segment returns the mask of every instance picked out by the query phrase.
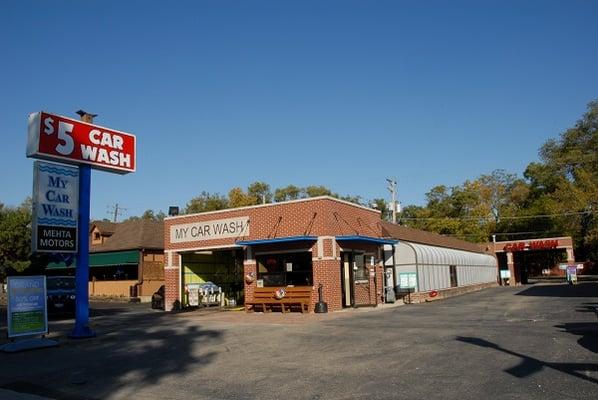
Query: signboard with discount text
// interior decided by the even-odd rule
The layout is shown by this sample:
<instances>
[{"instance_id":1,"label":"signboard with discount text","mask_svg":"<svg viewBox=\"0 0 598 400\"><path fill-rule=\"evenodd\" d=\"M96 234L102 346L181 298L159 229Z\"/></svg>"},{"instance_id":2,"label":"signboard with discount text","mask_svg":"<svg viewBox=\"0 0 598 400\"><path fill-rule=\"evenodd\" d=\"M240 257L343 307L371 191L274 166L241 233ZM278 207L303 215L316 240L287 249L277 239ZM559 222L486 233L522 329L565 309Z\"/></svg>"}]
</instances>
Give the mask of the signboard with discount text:
<instances>
[{"instance_id":1,"label":"signboard with discount text","mask_svg":"<svg viewBox=\"0 0 598 400\"><path fill-rule=\"evenodd\" d=\"M46 291L46 280L45 276L20 276L18 277L8 277L8 336L12 337L44 334L48 334Z\"/></svg>"}]
</instances>

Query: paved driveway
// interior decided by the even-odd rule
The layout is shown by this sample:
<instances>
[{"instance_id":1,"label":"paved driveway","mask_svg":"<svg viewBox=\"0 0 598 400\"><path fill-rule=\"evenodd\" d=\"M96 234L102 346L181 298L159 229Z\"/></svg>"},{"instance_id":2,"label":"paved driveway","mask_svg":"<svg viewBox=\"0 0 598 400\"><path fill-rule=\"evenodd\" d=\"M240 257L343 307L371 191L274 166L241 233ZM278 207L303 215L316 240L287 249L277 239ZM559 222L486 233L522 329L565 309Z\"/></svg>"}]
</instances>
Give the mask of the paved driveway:
<instances>
[{"instance_id":1,"label":"paved driveway","mask_svg":"<svg viewBox=\"0 0 598 400\"><path fill-rule=\"evenodd\" d=\"M143 308L116 308L93 319L98 338L71 342L59 328L56 332L62 343L61 347L16 354L0 354L0 387L65 399L164 399L352 399L357 398L380 399L596 399L598 391L598 321L588 305L598 303L598 283L589 282L573 286L540 284L517 288L495 288L443 301L380 310L332 313L327 315L218 313L193 313L171 314L152 312Z\"/></svg>"}]
</instances>

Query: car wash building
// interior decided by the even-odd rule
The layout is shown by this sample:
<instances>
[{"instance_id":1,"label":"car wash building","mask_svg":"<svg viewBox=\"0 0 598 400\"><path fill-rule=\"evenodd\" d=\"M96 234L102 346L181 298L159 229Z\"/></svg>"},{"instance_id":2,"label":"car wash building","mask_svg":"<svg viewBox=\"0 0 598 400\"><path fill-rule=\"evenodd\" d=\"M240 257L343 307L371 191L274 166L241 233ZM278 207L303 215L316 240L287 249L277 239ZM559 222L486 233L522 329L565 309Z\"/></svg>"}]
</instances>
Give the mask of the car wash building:
<instances>
[{"instance_id":1,"label":"car wash building","mask_svg":"<svg viewBox=\"0 0 598 400\"><path fill-rule=\"evenodd\" d=\"M564 276L567 265L576 265L573 247L573 241L571 237L555 237L549 238L519 240L511 241L498 241L491 244L498 258L502 285L512 285L528 284L528 278L546 276Z\"/></svg>"},{"instance_id":2,"label":"car wash building","mask_svg":"<svg viewBox=\"0 0 598 400\"><path fill-rule=\"evenodd\" d=\"M347 307L374 306L384 301L384 245L392 249L397 240L384 237L379 211L327 196L165 218L164 234L165 272L165 310L189 304L188 289L190 285L211 282L221 288L227 301L244 304L248 310L258 294L268 290L275 292L279 289L303 288L310 298L308 308L311 312L318 299L318 287L322 287L323 298L332 312Z\"/></svg>"},{"instance_id":3,"label":"car wash building","mask_svg":"<svg viewBox=\"0 0 598 400\"><path fill-rule=\"evenodd\" d=\"M395 291L398 297L402 297L407 302L418 302L457 295L497 285L497 261L490 249L486 250L485 246L433 233L410 228L386 222L381 222L383 236L397 239L398 243L393 246L386 246L386 265L392 268Z\"/></svg>"}]
</instances>

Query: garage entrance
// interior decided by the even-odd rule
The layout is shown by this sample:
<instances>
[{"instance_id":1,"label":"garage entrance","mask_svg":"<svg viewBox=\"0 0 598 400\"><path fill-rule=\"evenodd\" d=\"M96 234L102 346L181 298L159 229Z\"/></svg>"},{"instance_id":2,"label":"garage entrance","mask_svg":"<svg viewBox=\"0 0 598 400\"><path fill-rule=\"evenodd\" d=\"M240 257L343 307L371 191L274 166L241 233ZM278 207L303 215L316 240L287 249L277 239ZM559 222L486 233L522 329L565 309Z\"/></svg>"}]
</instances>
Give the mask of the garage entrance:
<instances>
[{"instance_id":1,"label":"garage entrance","mask_svg":"<svg viewBox=\"0 0 598 400\"><path fill-rule=\"evenodd\" d=\"M236 248L232 249L199 251L191 253L182 253L182 286L184 291L185 286L189 284L202 284L210 282L217 286L221 287L225 299L233 299L237 305L244 305L243 258L243 250ZM184 305L188 305L188 299L183 298Z\"/></svg>"}]
</instances>

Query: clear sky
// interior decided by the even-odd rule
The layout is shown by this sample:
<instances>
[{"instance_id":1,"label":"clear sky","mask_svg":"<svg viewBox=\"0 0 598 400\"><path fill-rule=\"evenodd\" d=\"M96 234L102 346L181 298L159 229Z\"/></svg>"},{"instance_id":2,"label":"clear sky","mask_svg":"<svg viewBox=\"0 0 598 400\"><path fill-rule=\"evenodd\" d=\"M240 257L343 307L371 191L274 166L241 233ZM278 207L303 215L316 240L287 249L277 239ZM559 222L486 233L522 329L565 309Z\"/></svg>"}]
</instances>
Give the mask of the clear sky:
<instances>
[{"instance_id":1,"label":"clear sky","mask_svg":"<svg viewBox=\"0 0 598 400\"><path fill-rule=\"evenodd\" d=\"M273 186L322 184L341 194L359 195L367 199L387 196L385 177L394 176L398 179L399 197L403 204L424 204L425 193L436 184L457 185L500 167L520 175L544 142L576 123L590 100L598 98L598 1L249 1L4 1L0 5L0 202L15 206L32 193L32 160L25 157L27 114L41 110L72 117L79 108L100 114L95 123L138 135L138 171L125 176L96 171L92 173L92 217L105 219L107 207L116 203L128 209L126 216L141 214L145 209L166 210L169 205L182 205L202 191L225 193L231 188L262 180Z\"/></svg>"}]
</instances>

